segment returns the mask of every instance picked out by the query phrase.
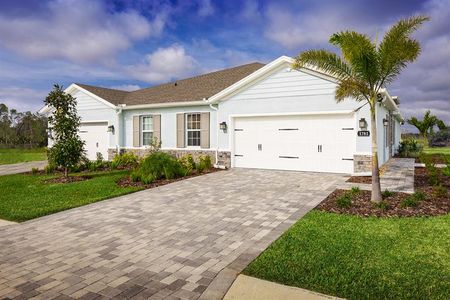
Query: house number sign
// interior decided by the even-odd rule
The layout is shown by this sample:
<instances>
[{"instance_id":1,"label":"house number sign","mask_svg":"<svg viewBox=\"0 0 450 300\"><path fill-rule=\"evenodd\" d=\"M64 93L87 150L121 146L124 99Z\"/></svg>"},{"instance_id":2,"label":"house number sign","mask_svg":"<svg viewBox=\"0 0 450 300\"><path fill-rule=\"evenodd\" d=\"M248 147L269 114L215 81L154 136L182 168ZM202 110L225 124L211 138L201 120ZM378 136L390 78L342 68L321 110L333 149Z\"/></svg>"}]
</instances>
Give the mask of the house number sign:
<instances>
[{"instance_id":1,"label":"house number sign","mask_svg":"<svg viewBox=\"0 0 450 300\"><path fill-rule=\"evenodd\" d=\"M370 131L366 130L361 130L357 132L357 135L361 137L366 137L370 136Z\"/></svg>"}]
</instances>

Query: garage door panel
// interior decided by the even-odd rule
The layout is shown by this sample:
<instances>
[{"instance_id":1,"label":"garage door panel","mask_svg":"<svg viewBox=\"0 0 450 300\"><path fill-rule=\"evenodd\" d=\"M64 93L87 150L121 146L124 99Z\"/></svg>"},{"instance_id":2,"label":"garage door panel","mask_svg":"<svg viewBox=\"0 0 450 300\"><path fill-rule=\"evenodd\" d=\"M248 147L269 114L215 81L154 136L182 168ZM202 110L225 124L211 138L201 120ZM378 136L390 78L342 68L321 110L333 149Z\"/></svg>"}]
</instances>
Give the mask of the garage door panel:
<instances>
[{"instance_id":1,"label":"garage door panel","mask_svg":"<svg viewBox=\"0 0 450 300\"><path fill-rule=\"evenodd\" d=\"M84 150L85 148L87 158L91 160L95 160L97 156L97 153L101 153L104 158L107 158L108 142L108 134L107 130L108 124L105 122L98 122L94 123L81 123L79 130L79 136L85 143Z\"/></svg>"},{"instance_id":2,"label":"garage door panel","mask_svg":"<svg viewBox=\"0 0 450 300\"><path fill-rule=\"evenodd\" d=\"M332 115L334 116L288 116L235 118L235 127L241 131L234 131L234 152L238 155L234 159L234 167L313 171L351 173L353 169L353 162L345 159L351 159L354 151L354 130L343 130L343 128L352 128L354 119L350 116Z\"/></svg>"}]
</instances>

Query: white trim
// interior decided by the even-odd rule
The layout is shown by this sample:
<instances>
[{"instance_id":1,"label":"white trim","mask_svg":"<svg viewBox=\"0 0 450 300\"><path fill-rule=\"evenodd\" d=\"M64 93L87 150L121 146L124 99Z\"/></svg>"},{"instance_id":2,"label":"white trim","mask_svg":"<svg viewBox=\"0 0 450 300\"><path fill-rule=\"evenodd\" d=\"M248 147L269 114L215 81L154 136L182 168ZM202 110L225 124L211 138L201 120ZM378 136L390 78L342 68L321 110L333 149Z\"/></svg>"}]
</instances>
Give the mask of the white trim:
<instances>
[{"instance_id":1,"label":"white trim","mask_svg":"<svg viewBox=\"0 0 450 300\"><path fill-rule=\"evenodd\" d=\"M200 100L202 101L190 101L182 102L162 103L149 104L135 105L128 105L124 107L123 106L123 110L132 110L136 109L153 108L158 108L175 107L196 106L204 106L209 105L209 103L205 103L205 101Z\"/></svg>"},{"instance_id":2,"label":"white trim","mask_svg":"<svg viewBox=\"0 0 450 300\"><path fill-rule=\"evenodd\" d=\"M249 117L254 117L275 116L285 116L306 115L326 115L347 114L351 114L355 112L354 110L340 110L336 111L318 111L300 112L296 112L274 113L268 113L246 114L233 114L229 115L230 118Z\"/></svg>"},{"instance_id":3,"label":"white trim","mask_svg":"<svg viewBox=\"0 0 450 300\"><path fill-rule=\"evenodd\" d=\"M81 120L80 122L81 124L90 123L105 123L109 124L109 121L107 120Z\"/></svg>"}]
</instances>

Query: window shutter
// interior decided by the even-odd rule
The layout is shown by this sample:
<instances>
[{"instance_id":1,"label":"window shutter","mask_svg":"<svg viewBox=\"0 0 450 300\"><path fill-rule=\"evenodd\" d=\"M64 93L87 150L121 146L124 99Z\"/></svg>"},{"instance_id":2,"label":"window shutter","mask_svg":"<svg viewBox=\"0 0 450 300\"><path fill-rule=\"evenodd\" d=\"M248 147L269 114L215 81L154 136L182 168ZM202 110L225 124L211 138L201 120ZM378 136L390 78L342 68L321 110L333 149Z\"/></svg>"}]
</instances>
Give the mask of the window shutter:
<instances>
[{"instance_id":1,"label":"window shutter","mask_svg":"<svg viewBox=\"0 0 450 300\"><path fill-rule=\"evenodd\" d=\"M153 115L153 137L157 139L156 140L159 144L161 141L161 115Z\"/></svg>"},{"instance_id":2,"label":"window shutter","mask_svg":"<svg viewBox=\"0 0 450 300\"><path fill-rule=\"evenodd\" d=\"M185 114L183 113L179 114L178 113L176 119L177 125L176 123L177 129L177 148L185 148Z\"/></svg>"},{"instance_id":3,"label":"window shutter","mask_svg":"<svg viewBox=\"0 0 450 300\"><path fill-rule=\"evenodd\" d=\"M201 113L200 124L200 130L201 128L200 137L200 144L201 148L210 148L210 113L208 112L204 112L206 113Z\"/></svg>"},{"instance_id":4,"label":"window shutter","mask_svg":"<svg viewBox=\"0 0 450 300\"><path fill-rule=\"evenodd\" d=\"M133 147L140 147L140 116L133 116Z\"/></svg>"}]
</instances>

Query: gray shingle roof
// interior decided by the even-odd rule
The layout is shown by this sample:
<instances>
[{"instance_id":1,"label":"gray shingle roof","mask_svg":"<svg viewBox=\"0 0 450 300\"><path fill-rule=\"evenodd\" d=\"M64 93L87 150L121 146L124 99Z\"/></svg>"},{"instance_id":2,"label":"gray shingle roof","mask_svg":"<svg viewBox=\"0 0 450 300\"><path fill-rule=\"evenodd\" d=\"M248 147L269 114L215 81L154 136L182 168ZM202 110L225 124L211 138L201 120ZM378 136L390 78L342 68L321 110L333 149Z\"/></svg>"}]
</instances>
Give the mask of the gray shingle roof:
<instances>
[{"instance_id":1,"label":"gray shingle roof","mask_svg":"<svg viewBox=\"0 0 450 300\"><path fill-rule=\"evenodd\" d=\"M179 102L200 101L204 98L208 98L228 87L261 68L265 64L257 63L251 63L235 67L176 81L130 92L81 84L76 84L109 102L115 105L121 104L132 105L150 104Z\"/></svg>"}]
</instances>

